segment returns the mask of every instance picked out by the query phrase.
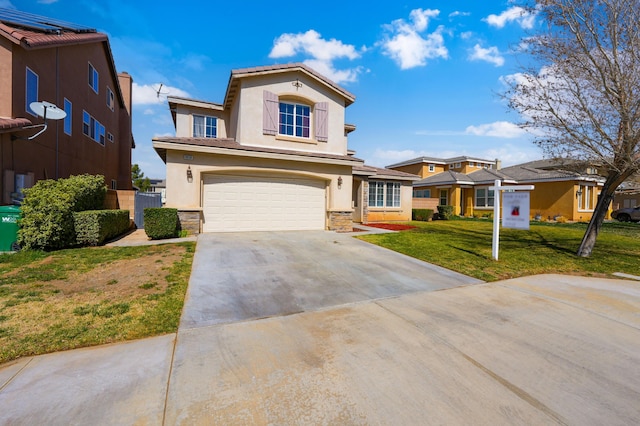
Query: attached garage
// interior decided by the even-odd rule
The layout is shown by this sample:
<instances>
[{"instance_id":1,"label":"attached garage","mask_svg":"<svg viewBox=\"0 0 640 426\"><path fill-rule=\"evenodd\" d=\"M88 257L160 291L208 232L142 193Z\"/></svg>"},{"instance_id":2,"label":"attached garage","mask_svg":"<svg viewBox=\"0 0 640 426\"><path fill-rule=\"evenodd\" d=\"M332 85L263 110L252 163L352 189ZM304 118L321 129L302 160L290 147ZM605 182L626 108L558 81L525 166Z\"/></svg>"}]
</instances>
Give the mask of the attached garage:
<instances>
[{"instance_id":1,"label":"attached garage","mask_svg":"<svg viewBox=\"0 0 640 426\"><path fill-rule=\"evenodd\" d=\"M203 176L203 232L269 231L286 230L324 230L326 225L326 184L324 180L292 176L207 174Z\"/></svg>"}]
</instances>

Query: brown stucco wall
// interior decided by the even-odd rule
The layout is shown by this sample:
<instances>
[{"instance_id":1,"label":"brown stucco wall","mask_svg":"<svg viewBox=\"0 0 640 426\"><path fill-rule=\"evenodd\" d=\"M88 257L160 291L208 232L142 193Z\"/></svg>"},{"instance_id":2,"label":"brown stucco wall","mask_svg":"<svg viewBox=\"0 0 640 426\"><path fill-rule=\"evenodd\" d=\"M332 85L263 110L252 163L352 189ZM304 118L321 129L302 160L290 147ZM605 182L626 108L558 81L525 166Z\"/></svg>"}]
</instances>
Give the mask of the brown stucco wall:
<instances>
[{"instance_id":1,"label":"brown stucco wall","mask_svg":"<svg viewBox=\"0 0 640 426\"><path fill-rule=\"evenodd\" d=\"M130 117L124 105L118 101L118 83L109 66L110 56L106 53L104 43L97 43L29 50L13 44L11 55L7 56L6 43L4 39L0 43L0 68L10 64L11 70L7 72L1 68L0 91L0 112L7 116L28 118L35 124L43 124L43 119L26 111L25 89L26 66L39 76L38 100L51 102L63 109L65 97L72 102L72 135L65 134L63 121L48 120L48 129L34 140L20 140L12 141L6 137L1 139L0 160L3 169L23 174L33 173L36 181L49 178L61 178L85 173L104 175L108 188L115 181L119 189L131 189L130 167L131 159L131 126ZM96 142L82 133L84 109L105 127L105 145ZM89 61L99 73L99 93L95 93L88 84L88 65ZM107 105L107 86L114 92L116 101L113 112ZM18 136L29 136L36 133L38 129L19 132ZM6 82L10 77L13 91L8 93ZM108 142L107 133L113 134L114 142ZM5 97L6 92L13 96Z\"/></svg>"}]
</instances>

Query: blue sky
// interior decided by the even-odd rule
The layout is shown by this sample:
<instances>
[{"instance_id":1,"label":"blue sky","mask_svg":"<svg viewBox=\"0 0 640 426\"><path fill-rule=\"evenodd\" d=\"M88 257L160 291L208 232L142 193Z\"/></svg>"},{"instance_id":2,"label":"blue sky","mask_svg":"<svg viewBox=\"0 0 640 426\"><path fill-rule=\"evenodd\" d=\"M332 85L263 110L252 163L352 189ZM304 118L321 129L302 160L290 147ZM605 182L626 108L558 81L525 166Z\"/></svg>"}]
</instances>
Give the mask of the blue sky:
<instances>
[{"instance_id":1,"label":"blue sky","mask_svg":"<svg viewBox=\"0 0 640 426\"><path fill-rule=\"evenodd\" d=\"M349 148L370 165L383 166L419 156L450 157L462 155L501 160L505 166L542 158L542 153L532 142L532 138L514 125L519 119L498 96L504 89L503 78L518 72L517 67L524 59L517 54L518 42L525 32L540 24L534 16L523 15L510 0L443 0L386 2L384 6L368 1L326 1L308 3L283 0L278 2L187 0L176 2L141 0L0 0L0 5L93 27L109 36L117 70L130 73L134 80L133 130L136 142L133 159L149 177L165 177L165 166L152 148L151 139L157 135L174 135L174 129L166 101L166 94L222 103L231 69L290 62L303 62L335 81L356 96L356 102L347 109L346 121L356 125L357 130L349 135ZM161 83L161 97L156 92Z\"/></svg>"}]
</instances>

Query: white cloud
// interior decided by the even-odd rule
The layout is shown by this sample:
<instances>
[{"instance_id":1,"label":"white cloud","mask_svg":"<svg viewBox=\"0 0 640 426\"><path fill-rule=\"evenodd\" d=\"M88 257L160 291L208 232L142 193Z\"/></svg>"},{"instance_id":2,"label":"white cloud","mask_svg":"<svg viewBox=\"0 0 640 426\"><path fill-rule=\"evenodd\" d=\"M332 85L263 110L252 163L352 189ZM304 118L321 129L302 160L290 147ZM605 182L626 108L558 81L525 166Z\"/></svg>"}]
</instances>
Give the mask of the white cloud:
<instances>
[{"instance_id":1,"label":"white cloud","mask_svg":"<svg viewBox=\"0 0 640 426\"><path fill-rule=\"evenodd\" d=\"M58 2L58 0L38 0L37 3L42 4L52 4Z\"/></svg>"},{"instance_id":2,"label":"white cloud","mask_svg":"<svg viewBox=\"0 0 640 426\"><path fill-rule=\"evenodd\" d=\"M493 64L498 67L504 65L505 59L500 53L497 47L493 46L488 48L484 48L477 44L472 48L474 49L469 56L469 60L479 60L488 62Z\"/></svg>"},{"instance_id":3,"label":"white cloud","mask_svg":"<svg viewBox=\"0 0 640 426\"><path fill-rule=\"evenodd\" d=\"M408 69L426 65L426 60L440 57L448 59L448 51L444 44L443 34L444 29L441 25L433 32L424 36L420 34L427 29L430 18L438 17L440 10L429 10L415 9L410 12L410 23L400 18L385 26L389 34L381 43L384 53L390 57L403 69Z\"/></svg>"},{"instance_id":4,"label":"white cloud","mask_svg":"<svg viewBox=\"0 0 640 426\"><path fill-rule=\"evenodd\" d=\"M464 40L467 40L471 38L474 34L472 31L468 31L460 33L460 38Z\"/></svg>"},{"instance_id":5,"label":"white cloud","mask_svg":"<svg viewBox=\"0 0 640 426\"><path fill-rule=\"evenodd\" d=\"M531 14L522 7L514 6L504 11L499 15L492 14L483 20L491 26L502 28L509 22L515 22L519 24L522 29L532 29L535 22L536 14Z\"/></svg>"},{"instance_id":6,"label":"white cloud","mask_svg":"<svg viewBox=\"0 0 640 426\"><path fill-rule=\"evenodd\" d=\"M180 89L164 85L161 88L161 83L146 85L140 85L133 81L132 90L132 101L133 105L143 105L162 104L166 104L166 98L168 95L188 98L191 96L188 93Z\"/></svg>"},{"instance_id":7,"label":"white cloud","mask_svg":"<svg viewBox=\"0 0 640 426\"><path fill-rule=\"evenodd\" d=\"M469 12L454 11L448 15L450 19L458 16L469 16L472 14Z\"/></svg>"},{"instance_id":8,"label":"white cloud","mask_svg":"<svg viewBox=\"0 0 640 426\"><path fill-rule=\"evenodd\" d=\"M274 44L269 55L270 58L282 58L295 56L300 54L312 57L303 61L307 65L337 83L352 82L356 80L358 75L362 72L362 68L358 67L342 70L336 70L334 63L335 60L343 58L354 60L360 57L361 53L352 45L345 44L339 40L333 39L327 40L322 38L320 34L314 30L308 30L307 32L295 34L289 33L282 34L274 40ZM364 51L367 49L363 48L360 50Z\"/></svg>"},{"instance_id":9,"label":"white cloud","mask_svg":"<svg viewBox=\"0 0 640 426\"><path fill-rule=\"evenodd\" d=\"M486 136L502 138L516 138L524 136L528 133L516 125L516 124L504 121L497 121L492 123L479 125L480 126L469 126L465 129L465 133L469 135L480 136Z\"/></svg>"}]
</instances>

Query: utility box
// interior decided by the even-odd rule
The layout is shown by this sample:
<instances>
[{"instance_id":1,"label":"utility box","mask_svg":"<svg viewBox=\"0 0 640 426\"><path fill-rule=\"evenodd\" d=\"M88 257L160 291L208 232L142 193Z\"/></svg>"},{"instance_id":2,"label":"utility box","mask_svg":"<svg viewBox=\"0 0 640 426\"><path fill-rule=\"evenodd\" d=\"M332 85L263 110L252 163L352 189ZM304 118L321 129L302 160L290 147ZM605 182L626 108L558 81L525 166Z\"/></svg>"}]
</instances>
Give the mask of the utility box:
<instances>
[{"instance_id":1,"label":"utility box","mask_svg":"<svg viewBox=\"0 0 640 426\"><path fill-rule=\"evenodd\" d=\"M11 205L7 206L0 206L0 252L15 251L20 250L17 242L18 230L18 219L20 218L21 212L20 207Z\"/></svg>"}]
</instances>

